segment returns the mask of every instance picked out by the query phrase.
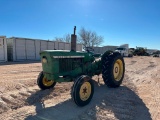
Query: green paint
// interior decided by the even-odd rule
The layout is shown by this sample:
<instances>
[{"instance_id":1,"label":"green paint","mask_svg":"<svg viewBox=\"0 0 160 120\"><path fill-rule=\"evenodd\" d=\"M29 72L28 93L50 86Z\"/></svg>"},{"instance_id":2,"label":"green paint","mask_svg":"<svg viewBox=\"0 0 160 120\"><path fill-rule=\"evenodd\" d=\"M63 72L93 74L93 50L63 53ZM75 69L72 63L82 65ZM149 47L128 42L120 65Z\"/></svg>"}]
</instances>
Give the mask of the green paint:
<instances>
[{"instance_id":1,"label":"green paint","mask_svg":"<svg viewBox=\"0 0 160 120\"><path fill-rule=\"evenodd\" d=\"M82 52L67 51L53 50L45 50L47 51L42 51L40 54L42 62L42 66L45 77L49 80L53 80L56 82L69 82L75 80L73 79L77 77L80 75L87 75L92 76L96 74L100 74L101 72L101 61L95 61L95 59L92 53ZM43 62L44 60L45 62L45 63Z\"/></svg>"}]
</instances>

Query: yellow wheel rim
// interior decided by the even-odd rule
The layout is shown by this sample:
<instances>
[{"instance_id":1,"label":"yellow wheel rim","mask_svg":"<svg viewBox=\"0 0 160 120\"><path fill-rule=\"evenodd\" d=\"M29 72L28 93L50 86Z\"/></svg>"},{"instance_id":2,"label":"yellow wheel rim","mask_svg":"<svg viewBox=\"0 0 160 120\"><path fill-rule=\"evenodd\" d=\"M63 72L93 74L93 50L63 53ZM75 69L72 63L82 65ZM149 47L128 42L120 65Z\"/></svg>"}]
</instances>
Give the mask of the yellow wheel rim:
<instances>
[{"instance_id":1,"label":"yellow wheel rim","mask_svg":"<svg viewBox=\"0 0 160 120\"><path fill-rule=\"evenodd\" d=\"M85 101L90 97L91 93L91 84L88 82L84 82L81 87L80 90L79 95L80 93L80 99L83 101Z\"/></svg>"},{"instance_id":2,"label":"yellow wheel rim","mask_svg":"<svg viewBox=\"0 0 160 120\"><path fill-rule=\"evenodd\" d=\"M43 77L43 78L42 82L44 86L50 86L55 82L52 80L47 80L47 78Z\"/></svg>"},{"instance_id":3,"label":"yellow wheel rim","mask_svg":"<svg viewBox=\"0 0 160 120\"><path fill-rule=\"evenodd\" d=\"M118 59L118 61L117 59L114 65L113 73L114 75L114 79L117 81L121 80L121 79L123 75L123 64L122 60Z\"/></svg>"}]
</instances>

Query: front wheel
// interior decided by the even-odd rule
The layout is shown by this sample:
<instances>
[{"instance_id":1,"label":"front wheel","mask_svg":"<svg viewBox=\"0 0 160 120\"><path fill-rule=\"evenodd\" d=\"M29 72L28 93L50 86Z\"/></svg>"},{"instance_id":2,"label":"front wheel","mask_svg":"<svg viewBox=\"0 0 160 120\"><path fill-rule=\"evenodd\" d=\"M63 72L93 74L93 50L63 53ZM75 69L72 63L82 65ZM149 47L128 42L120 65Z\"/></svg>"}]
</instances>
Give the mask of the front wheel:
<instances>
[{"instance_id":1,"label":"front wheel","mask_svg":"<svg viewBox=\"0 0 160 120\"><path fill-rule=\"evenodd\" d=\"M88 76L84 75L83 75L79 77L74 81L74 84L72 88L71 94L74 101L78 106L84 106L88 104L91 100L93 96L94 91L94 87L92 79Z\"/></svg>"},{"instance_id":2,"label":"front wheel","mask_svg":"<svg viewBox=\"0 0 160 120\"><path fill-rule=\"evenodd\" d=\"M52 80L46 80L48 79L44 77L43 70L41 73L40 71L38 78L37 79L37 83L40 89L45 90L46 89L53 88L56 84L57 83Z\"/></svg>"},{"instance_id":3,"label":"front wheel","mask_svg":"<svg viewBox=\"0 0 160 120\"><path fill-rule=\"evenodd\" d=\"M112 87L119 87L121 84L123 80L125 69L125 65L124 60L120 53L116 52L112 53L105 53L102 57L102 76L104 81L107 86Z\"/></svg>"}]
</instances>

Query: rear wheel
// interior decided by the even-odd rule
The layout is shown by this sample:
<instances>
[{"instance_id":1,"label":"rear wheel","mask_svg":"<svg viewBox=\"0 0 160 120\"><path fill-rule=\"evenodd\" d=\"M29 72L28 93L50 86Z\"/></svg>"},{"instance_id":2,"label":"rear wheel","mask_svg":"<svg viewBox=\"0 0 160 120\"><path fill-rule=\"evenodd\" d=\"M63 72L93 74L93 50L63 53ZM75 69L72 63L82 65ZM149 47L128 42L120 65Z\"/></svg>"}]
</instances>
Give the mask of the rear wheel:
<instances>
[{"instance_id":1,"label":"rear wheel","mask_svg":"<svg viewBox=\"0 0 160 120\"><path fill-rule=\"evenodd\" d=\"M88 104L91 100L93 96L94 91L94 87L93 82L89 76L83 75L79 77L74 81L74 84L72 88L71 94L74 101L78 106L84 106Z\"/></svg>"},{"instance_id":2,"label":"rear wheel","mask_svg":"<svg viewBox=\"0 0 160 120\"><path fill-rule=\"evenodd\" d=\"M46 80L48 79L44 77L43 70L41 73L40 71L38 78L37 79L37 83L40 89L45 90L46 89L53 88L56 84L57 83L52 80Z\"/></svg>"},{"instance_id":3,"label":"rear wheel","mask_svg":"<svg viewBox=\"0 0 160 120\"><path fill-rule=\"evenodd\" d=\"M107 86L112 87L119 87L121 84L123 80L125 68L124 60L120 53L117 52L111 53L106 52L102 57L102 76L104 81Z\"/></svg>"}]
</instances>

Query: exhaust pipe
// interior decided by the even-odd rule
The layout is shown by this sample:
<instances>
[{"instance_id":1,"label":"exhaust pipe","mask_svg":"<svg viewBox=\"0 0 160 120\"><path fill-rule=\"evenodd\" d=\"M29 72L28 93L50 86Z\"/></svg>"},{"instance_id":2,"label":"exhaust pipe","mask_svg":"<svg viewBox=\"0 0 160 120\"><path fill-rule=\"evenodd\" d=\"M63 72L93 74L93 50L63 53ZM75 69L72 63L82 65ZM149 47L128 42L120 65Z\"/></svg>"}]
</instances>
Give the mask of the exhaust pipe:
<instances>
[{"instance_id":1,"label":"exhaust pipe","mask_svg":"<svg viewBox=\"0 0 160 120\"><path fill-rule=\"evenodd\" d=\"M71 35L71 51L75 51L76 53L76 47L77 35L75 34L76 32L76 26L74 26L74 34Z\"/></svg>"}]
</instances>

